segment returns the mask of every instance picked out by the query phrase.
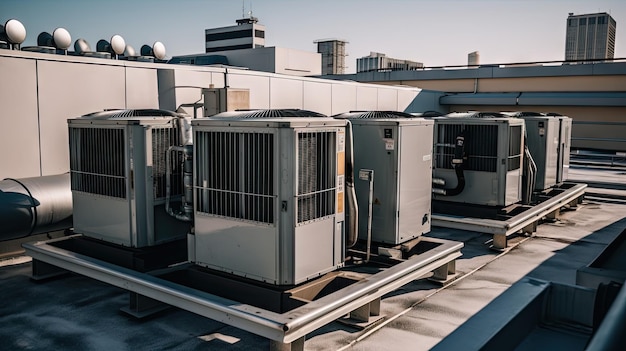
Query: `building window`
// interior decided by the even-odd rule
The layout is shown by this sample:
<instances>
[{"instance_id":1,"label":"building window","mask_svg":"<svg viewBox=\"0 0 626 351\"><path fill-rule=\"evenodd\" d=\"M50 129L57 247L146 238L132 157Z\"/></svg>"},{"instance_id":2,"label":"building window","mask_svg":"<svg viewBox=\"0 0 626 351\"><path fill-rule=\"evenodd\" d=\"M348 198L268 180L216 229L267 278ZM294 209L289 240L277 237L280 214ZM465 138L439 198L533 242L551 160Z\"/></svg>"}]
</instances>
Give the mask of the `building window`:
<instances>
[{"instance_id":1,"label":"building window","mask_svg":"<svg viewBox=\"0 0 626 351\"><path fill-rule=\"evenodd\" d=\"M208 42L213 41L233 39L244 38L251 37L251 32L248 28L248 30L243 30L226 32L218 33L206 34L204 39Z\"/></svg>"},{"instance_id":2,"label":"building window","mask_svg":"<svg viewBox=\"0 0 626 351\"><path fill-rule=\"evenodd\" d=\"M589 19L589 24L591 25L595 25L596 21L596 17L592 17L590 18Z\"/></svg>"},{"instance_id":3,"label":"building window","mask_svg":"<svg viewBox=\"0 0 626 351\"><path fill-rule=\"evenodd\" d=\"M254 32L254 36L257 38L265 38L265 32L262 30L255 30Z\"/></svg>"},{"instance_id":4,"label":"building window","mask_svg":"<svg viewBox=\"0 0 626 351\"><path fill-rule=\"evenodd\" d=\"M605 24L606 22L606 17L598 17L598 24Z\"/></svg>"},{"instance_id":5,"label":"building window","mask_svg":"<svg viewBox=\"0 0 626 351\"><path fill-rule=\"evenodd\" d=\"M582 18L580 19L579 20L579 25L586 25L586 18Z\"/></svg>"}]
</instances>

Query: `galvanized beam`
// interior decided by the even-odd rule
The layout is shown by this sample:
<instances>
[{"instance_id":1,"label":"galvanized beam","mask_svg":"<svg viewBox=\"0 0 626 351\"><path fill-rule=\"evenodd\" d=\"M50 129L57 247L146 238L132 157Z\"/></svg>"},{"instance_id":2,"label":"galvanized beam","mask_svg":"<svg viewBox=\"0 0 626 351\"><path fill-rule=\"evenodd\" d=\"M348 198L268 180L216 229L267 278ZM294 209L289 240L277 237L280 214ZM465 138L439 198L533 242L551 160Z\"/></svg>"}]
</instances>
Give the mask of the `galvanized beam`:
<instances>
[{"instance_id":1,"label":"galvanized beam","mask_svg":"<svg viewBox=\"0 0 626 351\"><path fill-rule=\"evenodd\" d=\"M577 184L569 183L570 187L564 190L560 193L526 210L515 216L506 220L500 220L469 217L450 216L441 214L432 214L432 226L451 228L472 231L489 234L493 234L493 247L496 249L505 249L507 246L507 237L520 231L525 230L529 230L541 220L545 217L553 217L563 207L574 203L578 203L578 199L584 195L587 184Z\"/></svg>"},{"instance_id":2,"label":"galvanized beam","mask_svg":"<svg viewBox=\"0 0 626 351\"><path fill-rule=\"evenodd\" d=\"M26 253L35 259L85 276L90 277L147 297L250 332L270 339L274 348L291 348L303 341L307 334L373 301L390 292L443 266L449 270L448 263L461 256L462 242L423 237L422 241L437 244L434 248L426 252L412 257L407 260L321 298L282 314L273 312L170 282L147 273L142 273L53 246L53 242L72 239L68 238L25 244Z\"/></svg>"}]
</instances>

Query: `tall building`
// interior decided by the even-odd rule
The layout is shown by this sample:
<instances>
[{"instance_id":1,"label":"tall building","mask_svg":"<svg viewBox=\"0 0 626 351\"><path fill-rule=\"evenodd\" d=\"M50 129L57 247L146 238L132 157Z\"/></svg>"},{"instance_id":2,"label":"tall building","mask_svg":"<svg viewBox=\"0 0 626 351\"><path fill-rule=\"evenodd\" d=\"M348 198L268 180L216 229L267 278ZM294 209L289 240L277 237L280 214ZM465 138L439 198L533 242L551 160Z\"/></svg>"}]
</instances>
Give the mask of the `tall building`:
<instances>
[{"instance_id":1,"label":"tall building","mask_svg":"<svg viewBox=\"0 0 626 351\"><path fill-rule=\"evenodd\" d=\"M212 52L263 47L265 46L265 26L258 24L258 18L254 17L250 15L250 17L236 20L237 25L210 29L205 29L205 52L208 53Z\"/></svg>"},{"instance_id":2,"label":"tall building","mask_svg":"<svg viewBox=\"0 0 626 351\"><path fill-rule=\"evenodd\" d=\"M574 60L613 59L614 55L616 28L616 21L607 13L600 13L576 15L570 12L567 21L565 56L565 60Z\"/></svg>"},{"instance_id":3,"label":"tall building","mask_svg":"<svg viewBox=\"0 0 626 351\"><path fill-rule=\"evenodd\" d=\"M422 68L424 67L423 63L413 61L391 58L382 53L370 52L369 56L362 57L357 59L357 72L361 72L383 70L412 70Z\"/></svg>"},{"instance_id":4,"label":"tall building","mask_svg":"<svg viewBox=\"0 0 626 351\"><path fill-rule=\"evenodd\" d=\"M322 65L321 69L322 75L343 74L345 73L345 58L347 55L345 51L345 45L349 42L339 39L324 39L322 40L316 40L317 48L317 52L321 54L322 58Z\"/></svg>"},{"instance_id":5,"label":"tall building","mask_svg":"<svg viewBox=\"0 0 626 351\"><path fill-rule=\"evenodd\" d=\"M478 51L475 51L468 54L468 66L476 66L480 65L480 56Z\"/></svg>"}]
</instances>

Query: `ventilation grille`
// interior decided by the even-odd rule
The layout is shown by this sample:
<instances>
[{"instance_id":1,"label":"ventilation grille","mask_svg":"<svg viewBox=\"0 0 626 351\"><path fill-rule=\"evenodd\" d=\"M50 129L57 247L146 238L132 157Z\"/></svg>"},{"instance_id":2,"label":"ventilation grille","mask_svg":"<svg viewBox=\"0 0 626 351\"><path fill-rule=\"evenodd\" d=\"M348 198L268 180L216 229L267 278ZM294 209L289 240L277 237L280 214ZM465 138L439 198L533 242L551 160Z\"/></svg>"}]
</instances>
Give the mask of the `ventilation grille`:
<instances>
[{"instance_id":1,"label":"ventilation grille","mask_svg":"<svg viewBox=\"0 0 626 351\"><path fill-rule=\"evenodd\" d=\"M364 112L356 111L350 111L352 112L340 114L333 117L335 118L342 119L396 119L415 118L415 116L406 113L393 111L362 111Z\"/></svg>"},{"instance_id":2,"label":"ventilation grille","mask_svg":"<svg viewBox=\"0 0 626 351\"><path fill-rule=\"evenodd\" d=\"M509 147L507 163L507 167L508 171L519 169L521 165L522 157L521 153L522 133L522 126L511 126L509 129Z\"/></svg>"},{"instance_id":3,"label":"ventilation grille","mask_svg":"<svg viewBox=\"0 0 626 351\"><path fill-rule=\"evenodd\" d=\"M326 117L328 116L319 113L307 110L295 109L271 109L267 110L237 110L232 112L228 112L220 113L211 117L224 117L244 119L249 118L264 118L287 117Z\"/></svg>"},{"instance_id":4,"label":"ventilation grille","mask_svg":"<svg viewBox=\"0 0 626 351\"><path fill-rule=\"evenodd\" d=\"M170 146L180 145L180 131L176 128L152 127L152 137L153 191L154 199L165 198L166 194L166 152ZM170 167L172 173L170 179L171 184L170 193L171 196L181 195L183 191L182 178L182 154L179 152L172 152L171 163Z\"/></svg>"},{"instance_id":5,"label":"ventilation grille","mask_svg":"<svg viewBox=\"0 0 626 351\"><path fill-rule=\"evenodd\" d=\"M124 129L84 128L69 128L70 152L71 190L119 198L126 198L125 157Z\"/></svg>"},{"instance_id":6,"label":"ventilation grille","mask_svg":"<svg viewBox=\"0 0 626 351\"><path fill-rule=\"evenodd\" d=\"M196 170L197 212L270 224L275 223L274 164L274 135L270 133L251 132L247 133L227 132L206 132L200 131L195 134L196 154Z\"/></svg>"},{"instance_id":7,"label":"ventilation grille","mask_svg":"<svg viewBox=\"0 0 626 351\"><path fill-rule=\"evenodd\" d=\"M452 161L454 157L454 146L456 141L456 137L462 133L465 135L465 152L467 159L464 163L464 169L467 170L491 172L496 172L498 163L497 149L498 143L498 125L486 125L440 124L437 126L438 138L438 144L436 150L436 163L437 168L452 169Z\"/></svg>"},{"instance_id":8,"label":"ventilation grille","mask_svg":"<svg viewBox=\"0 0 626 351\"><path fill-rule=\"evenodd\" d=\"M301 223L330 215L335 212L336 155L335 140L335 132L298 132L298 182L297 205L297 222Z\"/></svg>"}]
</instances>

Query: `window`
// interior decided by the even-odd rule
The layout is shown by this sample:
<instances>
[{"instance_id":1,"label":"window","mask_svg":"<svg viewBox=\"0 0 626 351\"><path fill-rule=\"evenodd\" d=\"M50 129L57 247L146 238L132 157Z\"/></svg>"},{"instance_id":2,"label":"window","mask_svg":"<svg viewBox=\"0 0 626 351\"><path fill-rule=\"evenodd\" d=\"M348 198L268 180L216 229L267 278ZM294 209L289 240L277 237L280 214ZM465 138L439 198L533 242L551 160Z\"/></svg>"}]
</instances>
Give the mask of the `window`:
<instances>
[{"instance_id":1,"label":"window","mask_svg":"<svg viewBox=\"0 0 626 351\"><path fill-rule=\"evenodd\" d=\"M579 20L579 25L586 25L586 18L582 18L580 19Z\"/></svg>"},{"instance_id":2,"label":"window","mask_svg":"<svg viewBox=\"0 0 626 351\"><path fill-rule=\"evenodd\" d=\"M234 31L219 33L206 34L204 39L208 42L211 41L224 40L251 37L251 31L249 30L240 30L238 31Z\"/></svg>"},{"instance_id":3,"label":"window","mask_svg":"<svg viewBox=\"0 0 626 351\"><path fill-rule=\"evenodd\" d=\"M265 32L262 30L255 30L254 32L254 36L257 38L265 38Z\"/></svg>"}]
</instances>

